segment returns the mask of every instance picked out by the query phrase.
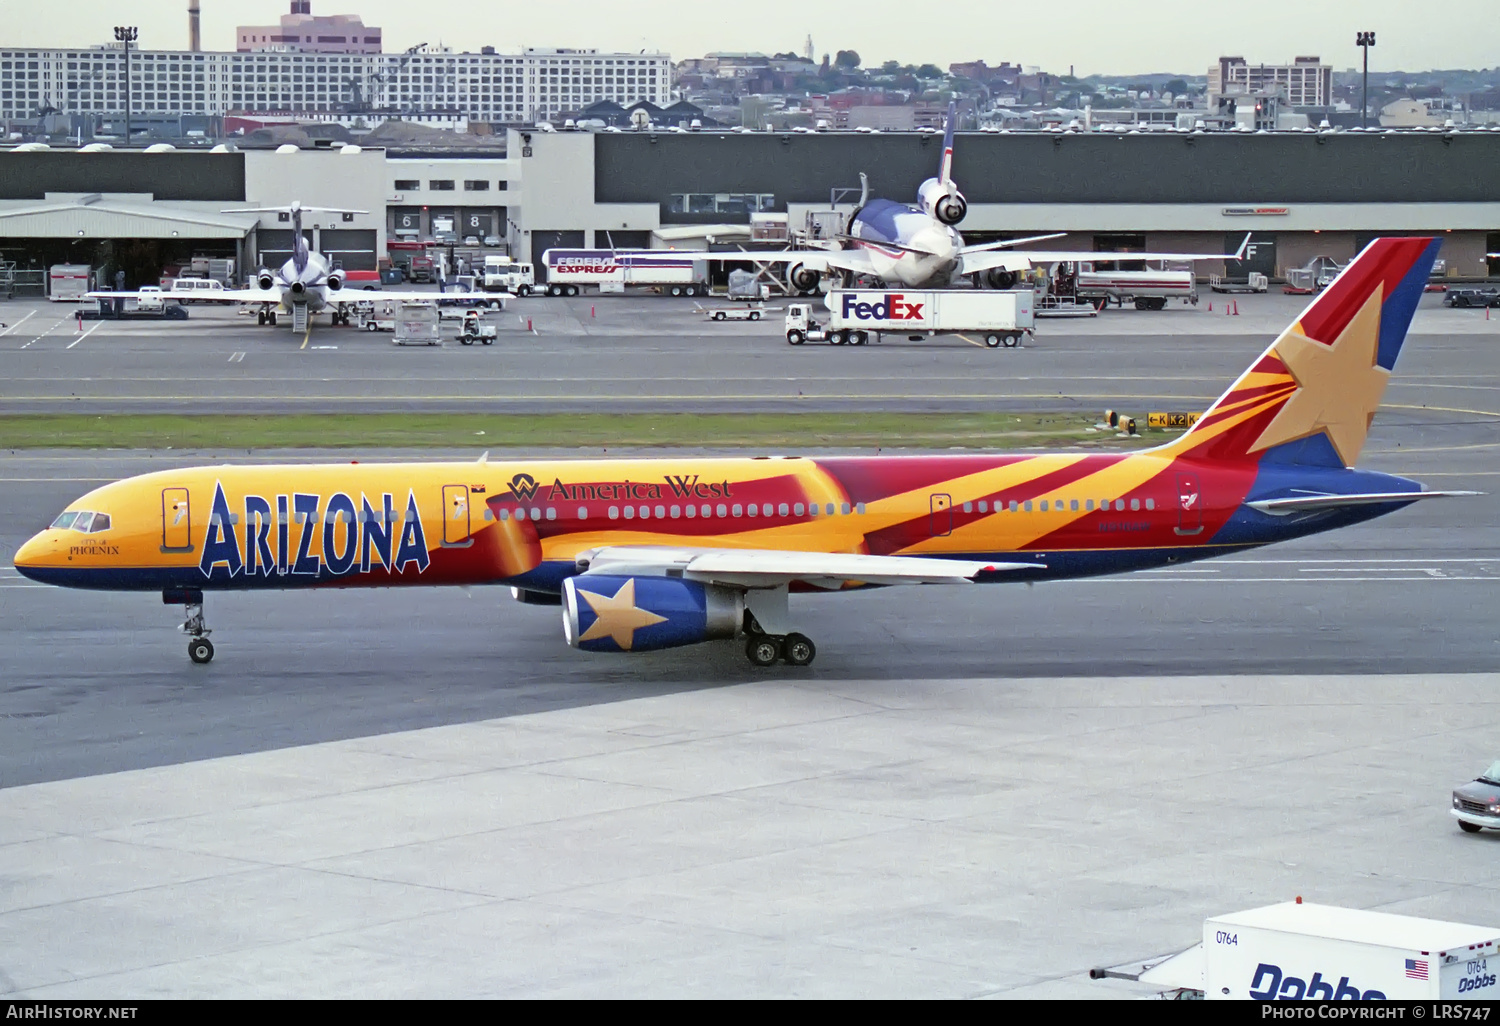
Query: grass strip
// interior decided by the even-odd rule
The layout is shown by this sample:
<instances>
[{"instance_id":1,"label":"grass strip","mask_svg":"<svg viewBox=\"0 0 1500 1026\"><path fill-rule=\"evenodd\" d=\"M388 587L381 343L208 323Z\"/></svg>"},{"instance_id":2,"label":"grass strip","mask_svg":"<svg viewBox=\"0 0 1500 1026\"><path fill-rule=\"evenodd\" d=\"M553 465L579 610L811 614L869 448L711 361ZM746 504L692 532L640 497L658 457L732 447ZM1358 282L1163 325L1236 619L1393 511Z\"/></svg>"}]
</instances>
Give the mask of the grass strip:
<instances>
[{"instance_id":1,"label":"grass strip","mask_svg":"<svg viewBox=\"0 0 1500 1026\"><path fill-rule=\"evenodd\" d=\"M800 447L1009 448L1114 441L1114 433L1094 430L1095 416L1055 413L849 413L648 414L568 413L528 414L297 414L283 415L33 414L0 416L0 448L256 449L270 448L635 447L795 448Z\"/></svg>"}]
</instances>

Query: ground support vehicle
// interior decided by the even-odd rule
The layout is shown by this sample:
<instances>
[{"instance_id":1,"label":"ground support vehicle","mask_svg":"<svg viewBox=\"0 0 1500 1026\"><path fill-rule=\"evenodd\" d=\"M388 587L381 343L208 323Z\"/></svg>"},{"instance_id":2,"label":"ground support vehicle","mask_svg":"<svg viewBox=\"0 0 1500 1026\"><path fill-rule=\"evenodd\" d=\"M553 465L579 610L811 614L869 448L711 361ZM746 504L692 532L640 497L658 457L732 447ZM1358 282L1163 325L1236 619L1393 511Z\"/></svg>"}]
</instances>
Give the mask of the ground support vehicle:
<instances>
[{"instance_id":1,"label":"ground support vehicle","mask_svg":"<svg viewBox=\"0 0 1500 1026\"><path fill-rule=\"evenodd\" d=\"M1015 346L1034 331L1034 294L1031 289L1007 290L952 289L948 290L832 290L824 299L829 314L825 322L815 320L811 302L789 303L785 326L788 344L799 345L806 341L826 341L836 345L864 345L873 337L879 342L885 335L904 336L915 341L940 335L970 336L991 348Z\"/></svg>"},{"instance_id":2,"label":"ground support vehicle","mask_svg":"<svg viewBox=\"0 0 1500 1026\"><path fill-rule=\"evenodd\" d=\"M767 313L778 312L780 308L766 308L764 304L754 307L724 308L706 308L699 304L695 304L695 308L709 320L714 321L760 321Z\"/></svg>"},{"instance_id":3,"label":"ground support vehicle","mask_svg":"<svg viewBox=\"0 0 1500 1026\"><path fill-rule=\"evenodd\" d=\"M55 302L70 302L83 300L91 289L92 269L89 265L76 265L60 264L50 266L48 273L48 299Z\"/></svg>"},{"instance_id":4,"label":"ground support vehicle","mask_svg":"<svg viewBox=\"0 0 1500 1026\"><path fill-rule=\"evenodd\" d=\"M594 285L602 292L622 292L628 287L653 287L667 295L695 297L708 294L708 262L695 256L691 251L656 250L592 250L549 249L542 255L547 274L546 293L550 296L577 296L585 286Z\"/></svg>"},{"instance_id":5,"label":"ground support vehicle","mask_svg":"<svg viewBox=\"0 0 1500 1026\"><path fill-rule=\"evenodd\" d=\"M1492 287L1483 288L1477 287L1450 287L1445 293L1443 301L1445 305L1459 308L1482 307L1500 307L1500 289Z\"/></svg>"},{"instance_id":6,"label":"ground support vehicle","mask_svg":"<svg viewBox=\"0 0 1500 1026\"><path fill-rule=\"evenodd\" d=\"M439 311L434 304L418 302L403 302L395 317L393 344L402 345L442 345Z\"/></svg>"},{"instance_id":7,"label":"ground support vehicle","mask_svg":"<svg viewBox=\"0 0 1500 1026\"><path fill-rule=\"evenodd\" d=\"M1210 289L1214 292L1224 294L1257 293L1264 293L1268 291L1269 281L1266 275L1258 272L1251 272L1245 280L1231 279L1218 275L1210 275L1209 280Z\"/></svg>"},{"instance_id":8,"label":"ground support vehicle","mask_svg":"<svg viewBox=\"0 0 1500 1026\"><path fill-rule=\"evenodd\" d=\"M1109 302L1121 307L1128 303L1141 310L1162 310L1170 299L1180 299L1195 305L1198 301L1196 278L1191 270L1097 270L1091 261L1076 264L1060 263L1051 276L1051 293L1059 297L1071 297L1092 303L1101 311Z\"/></svg>"},{"instance_id":9,"label":"ground support vehicle","mask_svg":"<svg viewBox=\"0 0 1500 1026\"><path fill-rule=\"evenodd\" d=\"M164 297L175 300L180 304L196 301L212 301L216 294L224 291L223 283L215 279L203 278L179 277L172 280L164 293Z\"/></svg>"},{"instance_id":10,"label":"ground support vehicle","mask_svg":"<svg viewBox=\"0 0 1500 1026\"><path fill-rule=\"evenodd\" d=\"M1453 791L1451 813L1465 833L1479 833L1483 828L1500 829L1500 760L1496 760L1485 773Z\"/></svg>"},{"instance_id":11,"label":"ground support vehicle","mask_svg":"<svg viewBox=\"0 0 1500 1026\"><path fill-rule=\"evenodd\" d=\"M482 279L482 288L487 292L507 292L519 296L529 296L535 288L533 264L513 262L508 256L488 255L484 260Z\"/></svg>"},{"instance_id":12,"label":"ground support vehicle","mask_svg":"<svg viewBox=\"0 0 1500 1026\"><path fill-rule=\"evenodd\" d=\"M457 340L464 345L471 345L477 341L484 345L492 345L498 337L498 327L492 319L475 310L466 311Z\"/></svg>"},{"instance_id":13,"label":"ground support vehicle","mask_svg":"<svg viewBox=\"0 0 1500 1026\"><path fill-rule=\"evenodd\" d=\"M1500 995L1500 929L1307 903L1298 900L1206 919L1201 943L1177 955L1142 964L1139 971L1101 968L1089 971L1092 979L1123 978L1170 988L1176 997L1261 1000L1496 1000Z\"/></svg>"}]
</instances>

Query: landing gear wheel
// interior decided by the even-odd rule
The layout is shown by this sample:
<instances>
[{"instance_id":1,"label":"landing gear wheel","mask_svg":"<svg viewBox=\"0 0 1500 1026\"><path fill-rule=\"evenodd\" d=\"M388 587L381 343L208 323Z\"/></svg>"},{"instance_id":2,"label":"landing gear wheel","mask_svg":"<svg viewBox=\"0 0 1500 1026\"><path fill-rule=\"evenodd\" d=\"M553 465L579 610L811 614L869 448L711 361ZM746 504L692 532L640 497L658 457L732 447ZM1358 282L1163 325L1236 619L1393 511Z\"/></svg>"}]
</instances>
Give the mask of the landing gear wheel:
<instances>
[{"instance_id":1,"label":"landing gear wheel","mask_svg":"<svg viewBox=\"0 0 1500 1026\"><path fill-rule=\"evenodd\" d=\"M267 324L274 327L277 323L277 315L275 311L272 311L267 314Z\"/></svg>"},{"instance_id":2,"label":"landing gear wheel","mask_svg":"<svg viewBox=\"0 0 1500 1026\"><path fill-rule=\"evenodd\" d=\"M755 635L748 640L746 646L746 656L752 664L759 667L769 667L774 665L781 656L781 646L775 638L765 635Z\"/></svg>"},{"instance_id":3,"label":"landing gear wheel","mask_svg":"<svg viewBox=\"0 0 1500 1026\"><path fill-rule=\"evenodd\" d=\"M212 644L207 638L198 637L190 640L188 644L188 653L191 661L196 664L207 664L212 660L214 653L214 648Z\"/></svg>"},{"instance_id":4,"label":"landing gear wheel","mask_svg":"<svg viewBox=\"0 0 1500 1026\"><path fill-rule=\"evenodd\" d=\"M257 322L258 326L265 326L267 323L267 313L263 310L257 311Z\"/></svg>"},{"instance_id":5,"label":"landing gear wheel","mask_svg":"<svg viewBox=\"0 0 1500 1026\"><path fill-rule=\"evenodd\" d=\"M797 666L807 666L814 660L816 653L815 645L809 638L799 633L793 633L786 636L782 644L784 659L788 665Z\"/></svg>"},{"instance_id":6,"label":"landing gear wheel","mask_svg":"<svg viewBox=\"0 0 1500 1026\"><path fill-rule=\"evenodd\" d=\"M1478 833L1482 829L1480 826L1466 822L1460 821L1459 825L1462 830L1467 833Z\"/></svg>"}]
</instances>

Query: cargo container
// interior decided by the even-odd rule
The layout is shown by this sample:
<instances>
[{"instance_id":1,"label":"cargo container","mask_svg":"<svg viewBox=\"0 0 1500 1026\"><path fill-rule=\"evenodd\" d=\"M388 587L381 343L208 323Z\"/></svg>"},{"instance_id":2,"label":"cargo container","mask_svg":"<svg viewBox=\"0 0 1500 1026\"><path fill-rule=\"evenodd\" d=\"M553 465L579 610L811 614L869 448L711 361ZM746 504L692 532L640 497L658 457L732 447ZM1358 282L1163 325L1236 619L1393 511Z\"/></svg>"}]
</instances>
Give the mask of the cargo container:
<instances>
[{"instance_id":1,"label":"cargo container","mask_svg":"<svg viewBox=\"0 0 1500 1026\"><path fill-rule=\"evenodd\" d=\"M1013 347L1034 331L1034 294L1031 289L1009 290L833 290L824 298L828 313L825 323L814 320L812 303L803 300L789 305L786 320L787 343L797 345L807 341L827 341L833 344L864 345L873 336L878 342L887 334L917 340L953 333L992 347Z\"/></svg>"},{"instance_id":2,"label":"cargo container","mask_svg":"<svg viewBox=\"0 0 1500 1026\"><path fill-rule=\"evenodd\" d=\"M601 292L621 292L630 287L655 287L667 295L696 297L708 293L708 261L691 251L661 250L549 249L543 253L543 264L546 271L546 292L548 296L578 295L583 287L594 285Z\"/></svg>"}]
</instances>

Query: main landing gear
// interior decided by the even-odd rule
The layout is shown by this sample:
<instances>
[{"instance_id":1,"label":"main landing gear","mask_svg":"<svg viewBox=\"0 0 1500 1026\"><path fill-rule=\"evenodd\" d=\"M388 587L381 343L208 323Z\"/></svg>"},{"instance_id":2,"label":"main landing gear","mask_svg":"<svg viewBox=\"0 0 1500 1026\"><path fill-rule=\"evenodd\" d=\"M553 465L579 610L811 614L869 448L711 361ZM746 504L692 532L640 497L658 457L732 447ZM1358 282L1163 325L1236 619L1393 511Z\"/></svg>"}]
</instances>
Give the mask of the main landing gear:
<instances>
[{"instance_id":1,"label":"main landing gear","mask_svg":"<svg viewBox=\"0 0 1500 1026\"><path fill-rule=\"evenodd\" d=\"M259 326L275 326L277 322L275 310L269 310L263 309L257 312L257 322Z\"/></svg>"},{"instance_id":2,"label":"main landing gear","mask_svg":"<svg viewBox=\"0 0 1500 1026\"><path fill-rule=\"evenodd\" d=\"M203 595L200 589L171 589L163 592L163 602L168 605L179 604L184 606L186 618L179 630L189 635L188 654L191 661L196 664L207 664L214 658L214 647L207 637L212 631L205 626L203 611Z\"/></svg>"},{"instance_id":3,"label":"main landing gear","mask_svg":"<svg viewBox=\"0 0 1500 1026\"><path fill-rule=\"evenodd\" d=\"M751 634L746 644L746 656L752 664L759 667L769 667L781 660L792 666L808 666L816 656L816 649L812 640L799 633L792 633L784 636L777 636L765 634Z\"/></svg>"}]
</instances>

